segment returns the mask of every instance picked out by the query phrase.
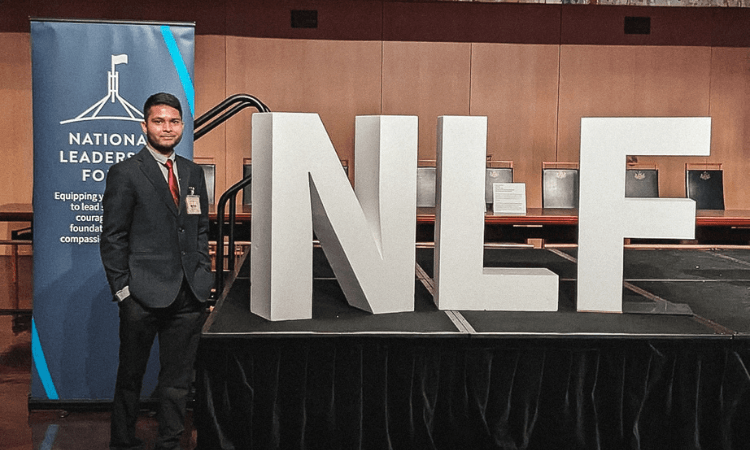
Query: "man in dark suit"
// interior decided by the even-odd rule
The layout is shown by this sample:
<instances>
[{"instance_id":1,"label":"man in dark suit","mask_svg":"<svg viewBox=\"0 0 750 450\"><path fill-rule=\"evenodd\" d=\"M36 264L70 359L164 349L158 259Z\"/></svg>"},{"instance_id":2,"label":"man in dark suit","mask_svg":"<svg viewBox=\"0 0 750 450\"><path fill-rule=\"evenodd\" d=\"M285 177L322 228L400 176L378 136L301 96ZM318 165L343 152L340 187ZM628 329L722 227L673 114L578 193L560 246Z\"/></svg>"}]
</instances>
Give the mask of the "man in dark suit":
<instances>
[{"instance_id":1,"label":"man in dark suit","mask_svg":"<svg viewBox=\"0 0 750 450\"><path fill-rule=\"evenodd\" d=\"M206 186L202 168L190 161L174 154L174 148L181 140L183 127L181 106L178 99L170 94L159 93L149 97L144 106L143 130L149 144L132 158L113 165L108 172L103 202L104 214L100 249L101 257L112 293L119 306L120 326L119 362L111 422L110 449L140 448L141 442L134 436L142 382L154 336L159 335L160 369L158 383L158 401L159 438L156 449L180 449L179 440L184 427L186 405L201 328L205 318L205 303L213 283L208 252L208 203Z\"/></svg>"}]
</instances>

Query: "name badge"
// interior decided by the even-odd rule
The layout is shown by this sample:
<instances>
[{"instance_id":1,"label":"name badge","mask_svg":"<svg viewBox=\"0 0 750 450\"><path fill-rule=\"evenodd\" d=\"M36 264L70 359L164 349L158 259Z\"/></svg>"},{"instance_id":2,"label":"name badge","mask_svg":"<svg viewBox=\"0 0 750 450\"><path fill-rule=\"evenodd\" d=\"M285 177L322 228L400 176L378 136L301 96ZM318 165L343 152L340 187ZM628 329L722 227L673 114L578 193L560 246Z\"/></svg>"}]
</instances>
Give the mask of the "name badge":
<instances>
[{"instance_id":1,"label":"name badge","mask_svg":"<svg viewBox=\"0 0 750 450\"><path fill-rule=\"evenodd\" d=\"M197 215L201 214L200 199L199 195L186 195L186 206L187 214L192 215Z\"/></svg>"}]
</instances>

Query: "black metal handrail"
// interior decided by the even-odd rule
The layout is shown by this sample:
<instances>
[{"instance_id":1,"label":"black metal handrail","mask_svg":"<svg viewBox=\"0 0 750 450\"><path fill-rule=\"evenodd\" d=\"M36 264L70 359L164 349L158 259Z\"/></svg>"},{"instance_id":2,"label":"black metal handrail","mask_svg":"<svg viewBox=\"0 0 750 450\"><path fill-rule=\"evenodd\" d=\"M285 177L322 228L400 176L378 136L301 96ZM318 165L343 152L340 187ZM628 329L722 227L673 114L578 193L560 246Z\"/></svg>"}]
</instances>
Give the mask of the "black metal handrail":
<instances>
[{"instance_id":1,"label":"black metal handrail","mask_svg":"<svg viewBox=\"0 0 750 450\"><path fill-rule=\"evenodd\" d=\"M221 297L224 287L224 220L227 201L229 204L229 216L228 247L231 255L228 259L228 271L233 271L235 266L234 251L235 240L234 235L234 230L236 215L236 199L237 193L251 182L251 174L235 184L222 194L217 205L217 224L218 234L217 238L216 261L215 290L217 299ZM254 107L260 112L270 112L269 108L257 98L248 94L236 94L229 97L199 117L194 122L194 140L197 140L245 108Z\"/></svg>"},{"instance_id":2,"label":"black metal handrail","mask_svg":"<svg viewBox=\"0 0 750 450\"><path fill-rule=\"evenodd\" d=\"M249 107L254 107L260 112L270 112L270 109L262 102L254 96L247 94L236 94L229 97L210 110L202 115L194 121L194 140L198 139L215 128L219 125L235 115L242 110Z\"/></svg>"},{"instance_id":3,"label":"black metal handrail","mask_svg":"<svg viewBox=\"0 0 750 450\"><path fill-rule=\"evenodd\" d=\"M223 227L226 203L229 202L229 216L228 221L229 225L228 238L228 269L231 273L235 267L234 248L235 244L234 233L234 227L236 215L236 196L241 190L251 182L252 175L249 175L236 183L226 191L222 195L217 205L217 215L218 229L216 259L216 273L215 284L217 299L222 296L224 285L224 227Z\"/></svg>"}]
</instances>

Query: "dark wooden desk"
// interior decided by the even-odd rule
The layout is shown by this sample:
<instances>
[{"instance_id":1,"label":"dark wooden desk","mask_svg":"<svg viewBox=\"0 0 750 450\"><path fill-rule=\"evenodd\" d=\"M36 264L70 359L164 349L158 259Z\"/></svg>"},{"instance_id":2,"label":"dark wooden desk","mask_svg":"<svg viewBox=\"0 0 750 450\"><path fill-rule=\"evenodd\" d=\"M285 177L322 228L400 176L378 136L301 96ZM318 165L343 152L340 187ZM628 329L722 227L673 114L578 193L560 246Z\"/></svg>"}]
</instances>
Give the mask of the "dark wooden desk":
<instances>
[{"instance_id":1,"label":"dark wooden desk","mask_svg":"<svg viewBox=\"0 0 750 450\"><path fill-rule=\"evenodd\" d=\"M493 225L555 225L578 226L578 210L572 209L528 208L526 215L496 215L490 212L485 214L485 223ZM698 210L696 216L696 227L750 227L750 210ZM5 221L5 214L17 214L18 220L31 220L31 211L23 209L21 204L2 205L0 213ZM430 224L435 222L435 208L417 208L417 224ZM236 219L238 223L249 223L252 215L252 207L244 205L236 210ZM217 217L215 209L212 205L209 214L210 220L216 221Z\"/></svg>"},{"instance_id":2,"label":"dark wooden desk","mask_svg":"<svg viewBox=\"0 0 750 450\"><path fill-rule=\"evenodd\" d=\"M33 219L33 209L31 203L11 203L0 205L0 221L5 222L31 222Z\"/></svg>"},{"instance_id":3,"label":"dark wooden desk","mask_svg":"<svg viewBox=\"0 0 750 450\"><path fill-rule=\"evenodd\" d=\"M485 214L485 223L497 225L559 225L578 226L578 211L574 209L555 209L529 208L526 215L496 215L490 212ZM750 227L750 210L697 210L696 215L696 227ZM424 223L434 222L435 218L434 208L418 208L417 223Z\"/></svg>"},{"instance_id":4,"label":"dark wooden desk","mask_svg":"<svg viewBox=\"0 0 750 450\"><path fill-rule=\"evenodd\" d=\"M520 216L485 214L485 224L504 225L557 225L576 226L578 221L577 209L553 209L529 208L526 215ZM697 210L696 227L727 227L750 228L750 210ZM31 203L10 203L0 205L0 222L33 222L33 209ZM417 224L433 224L435 220L435 208L417 208ZM238 223L250 223L252 210L250 206L244 205L237 209L236 218ZM210 221L217 221L215 206L211 206L209 213Z\"/></svg>"},{"instance_id":5,"label":"dark wooden desk","mask_svg":"<svg viewBox=\"0 0 750 450\"><path fill-rule=\"evenodd\" d=\"M496 215L491 212L485 213L485 233L484 240L489 243L497 242L526 243L534 239L552 243L577 243L577 235L578 213L576 209L555 209L527 208L527 215ZM417 242L431 242L434 238L435 208L417 208Z\"/></svg>"},{"instance_id":6,"label":"dark wooden desk","mask_svg":"<svg viewBox=\"0 0 750 450\"><path fill-rule=\"evenodd\" d=\"M491 213L485 213L485 222L489 224L542 225L577 225L577 210L573 209L553 209L529 208L525 216L514 216L494 215ZM435 222L435 208L417 208L417 224L427 224ZM242 207L238 207L236 213L236 222L241 223L251 222L252 210L251 206L243 205ZM209 213L210 220L216 221L217 217L215 207L211 206ZM750 211L748 209L746 219L749 226L750 224ZM224 215L228 217L228 212Z\"/></svg>"},{"instance_id":7,"label":"dark wooden desk","mask_svg":"<svg viewBox=\"0 0 750 450\"><path fill-rule=\"evenodd\" d=\"M745 228L750 227L750 210L698 210L696 216L696 227L732 227Z\"/></svg>"},{"instance_id":8,"label":"dark wooden desk","mask_svg":"<svg viewBox=\"0 0 750 450\"><path fill-rule=\"evenodd\" d=\"M19 278L20 278L19 269L19 258L18 245L32 245L32 241L24 239L13 239L9 240L1 239L0 245L9 245L11 249L11 291L10 295L13 300L13 304L11 309L0 309L0 313L27 314L31 313L30 309L20 309ZM33 222L33 209L31 204L21 203L12 203L0 205L0 221L5 222Z\"/></svg>"},{"instance_id":9,"label":"dark wooden desk","mask_svg":"<svg viewBox=\"0 0 750 450\"><path fill-rule=\"evenodd\" d=\"M560 225L573 226L577 225L578 219L578 213L576 209L557 209L527 208L527 215L496 215L491 212L485 213L485 224L490 225ZM417 223L434 223L435 219L435 208L418 208L417 213Z\"/></svg>"},{"instance_id":10,"label":"dark wooden desk","mask_svg":"<svg viewBox=\"0 0 750 450\"><path fill-rule=\"evenodd\" d=\"M530 239L543 239L547 242L560 243L577 243L578 210L574 209L555 209L527 208L527 215L495 215L490 212L485 214L485 241L490 242L524 242ZM750 244L750 210L698 210L696 216L696 240L702 243L715 244ZM417 241L431 241L434 234L435 208L417 208ZM249 239L249 226L253 209L249 205L237 208L236 217L238 227L236 234L239 240ZM213 224L216 220L216 211L212 208L209 213Z\"/></svg>"}]
</instances>

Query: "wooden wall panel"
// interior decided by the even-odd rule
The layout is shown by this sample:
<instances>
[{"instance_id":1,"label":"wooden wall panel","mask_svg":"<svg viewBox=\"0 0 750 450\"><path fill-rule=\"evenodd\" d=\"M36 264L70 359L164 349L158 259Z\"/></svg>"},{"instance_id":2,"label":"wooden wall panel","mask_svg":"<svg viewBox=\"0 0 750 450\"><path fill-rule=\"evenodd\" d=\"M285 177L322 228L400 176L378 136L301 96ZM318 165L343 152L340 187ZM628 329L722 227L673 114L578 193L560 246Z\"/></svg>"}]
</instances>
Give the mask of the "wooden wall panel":
<instances>
[{"instance_id":1,"label":"wooden wall panel","mask_svg":"<svg viewBox=\"0 0 750 450\"><path fill-rule=\"evenodd\" d=\"M691 117L709 116L711 62L711 49L707 47L638 47L636 52L635 71L635 107L633 115L641 116ZM712 145L710 158L665 157L652 158L658 165L660 173L659 180L661 197L685 197L685 162L704 162L715 158L715 149ZM648 159L639 158L644 161Z\"/></svg>"},{"instance_id":2,"label":"wooden wall panel","mask_svg":"<svg viewBox=\"0 0 750 450\"><path fill-rule=\"evenodd\" d=\"M557 110L559 60L558 55L559 47L555 45L474 44L472 53L471 88L471 114L488 116L488 153L492 160L511 160L514 164L514 181L526 183L527 207L541 207L541 167L543 161L555 161L556 154Z\"/></svg>"},{"instance_id":3,"label":"wooden wall panel","mask_svg":"<svg viewBox=\"0 0 750 450\"><path fill-rule=\"evenodd\" d=\"M707 116L709 112L710 75L711 49L707 47L638 47L635 52L636 58L634 64L635 110L633 114L647 116Z\"/></svg>"},{"instance_id":4,"label":"wooden wall panel","mask_svg":"<svg viewBox=\"0 0 750 450\"><path fill-rule=\"evenodd\" d=\"M712 18L711 43L713 47L750 47L750 33L747 32L747 23L750 22L750 8L711 8Z\"/></svg>"},{"instance_id":5,"label":"wooden wall panel","mask_svg":"<svg viewBox=\"0 0 750 450\"><path fill-rule=\"evenodd\" d=\"M0 136L2 136L2 152L3 162L0 166L0 178L4 180L33 179L33 137L31 61L29 33L0 33ZM0 190L0 203L31 202L32 194L32 183L5 182Z\"/></svg>"},{"instance_id":6,"label":"wooden wall panel","mask_svg":"<svg viewBox=\"0 0 750 450\"><path fill-rule=\"evenodd\" d=\"M5 2L0 3L0 9L3 13L0 13L0 32L5 33L29 33L30 28L29 21L29 17L42 17L40 16L31 14L31 0L17 0L19 1Z\"/></svg>"},{"instance_id":7,"label":"wooden wall panel","mask_svg":"<svg viewBox=\"0 0 750 450\"><path fill-rule=\"evenodd\" d=\"M353 166L354 118L358 115L380 114L381 60L381 42L267 39L228 37L227 42L227 94L244 93L256 96L273 111L312 112L319 114L340 157ZM230 183L240 179L242 158L251 158L251 119L249 113L241 113L238 117L227 123L227 176Z\"/></svg>"},{"instance_id":8,"label":"wooden wall panel","mask_svg":"<svg viewBox=\"0 0 750 450\"><path fill-rule=\"evenodd\" d=\"M0 33L0 150L3 162L0 166L0 179L4 180L0 194L0 204L11 203L32 203L33 157L32 95L30 37L28 33ZM23 224L0 223L0 236L4 239L10 239L10 230L20 228ZM8 248L3 246L0 250L4 255ZM22 245L22 251L29 250Z\"/></svg>"},{"instance_id":9,"label":"wooden wall panel","mask_svg":"<svg viewBox=\"0 0 750 450\"><path fill-rule=\"evenodd\" d=\"M382 40L383 8L381 1L321 0L269 0L235 1L228 0L226 8L227 17L225 34L234 36L303 39L352 40ZM317 15L317 28L293 28L291 24L291 10L314 10Z\"/></svg>"},{"instance_id":10,"label":"wooden wall panel","mask_svg":"<svg viewBox=\"0 0 750 450\"><path fill-rule=\"evenodd\" d=\"M196 23L196 32L202 34L223 34L226 27L225 21L226 11L225 0L213 0L209 2L198 0L165 0L161 2L155 2L147 0L131 0L127 2L113 2L82 0L65 0L52 2L44 0L28 0L28 7L24 19L25 31L28 31L28 17L66 19L79 19L101 21L145 21L171 23L182 22ZM3 9L6 3L17 3L13 2L3 2Z\"/></svg>"},{"instance_id":11,"label":"wooden wall panel","mask_svg":"<svg viewBox=\"0 0 750 450\"><path fill-rule=\"evenodd\" d=\"M198 115L233 93L256 94L274 110L319 112L341 158L353 162L354 117L359 114L412 114L420 117L420 159L435 159L436 117L446 114L488 115L489 153L516 162L516 179L528 183L530 206L536 206L540 160L578 161L581 116L712 116L712 157L701 159L725 164L727 208L750 208L744 192L749 164L750 122L748 107L750 64L746 26L750 21L750 8L666 8L458 3L326 0L313 4L306 0L261 0L244 4L226 0L210 3L186 0L175 16L141 0L125 5L101 5L82 0L52 3L35 0L22 0L4 5L0 21L0 150L10 164L1 169L15 181L0 194L0 202L30 202L32 189L31 94L28 17L92 17L110 19L196 20L196 86ZM196 143L196 156L214 157L219 166L217 192L240 179L242 159L251 157L250 109ZM684 196L684 158L654 158L661 170L662 196ZM290 9L318 9L319 29L292 29L289 20ZM624 35L623 20L628 15L651 17L651 35Z\"/></svg>"},{"instance_id":12,"label":"wooden wall panel","mask_svg":"<svg viewBox=\"0 0 750 450\"><path fill-rule=\"evenodd\" d=\"M561 5L507 4L476 2L444 2L431 3L415 1L385 1L383 5L383 30L382 39L386 41L498 43L558 44L560 38L561 16Z\"/></svg>"},{"instance_id":13,"label":"wooden wall panel","mask_svg":"<svg viewBox=\"0 0 750 450\"><path fill-rule=\"evenodd\" d=\"M580 121L583 116L633 116L635 82L634 77L635 47L576 46L561 46L560 59L559 125L558 136L557 161L578 161L580 146Z\"/></svg>"},{"instance_id":14,"label":"wooden wall panel","mask_svg":"<svg viewBox=\"0 0 750 450\"><path fill-rule=\"evenodd\" d=\"M419 117L419 160L436 160L436 141L437 117L443 115L469 115L470 89L471 44L447 43L385 42L383 46L383 64L382 113L389 115L415 115Z\"/></svg>"},{"instance_id":15,"label":"wooden wall panel","mask_svg":"<svg viewBox=\"0 0 750 450\"><path fill-rule=\"evenodd\" d=\"M580 121L581 117L656 116L705 116L709 114L710 59L711 48L701 47L565 46L561 47L560 98L560 119L558 145L558 161L577 161L580 147ZM660 170L660 195L666 197L684 197L684 162L697 160L681 157L664 158L638 158L642 162L656 162Z\"/></svg>"},{"instance_id":16,"label":"wooden wall panel","mask_svg":"<svg viewBox=\"0 0 750 450\"><path fill-rule=\"evenodd\" d=\"M195 66L196 118L208 111L226 98L226 38L222 36L199 36L195 40ZM231 185L226 183L226 125L221 125L196 141L194 147L194 154L196 158L212 158L216 165L215 188L214 202L218 202L220 195Z\"/></svg>"},{"instance_id":17,"label":"wooden wall panel","mask_svg":"<svg viewBox=\"0 0 750 450\"><path fill-rule=\"evenodd\" d=\"M602 45L609 46L620 45L643 46L710 46L713 28L712 11L720 9L694 8L675 8L631 6L618 5L614 6L599 5L594 7L567 4L561 6L561 31L560 44L565 45ZM649 19L650 25L649 32L644 34L625 34L625 17L645 17Z\"/></svg>"},{"instance_id":18,"label":"wooden wall panel","mask_svg":"<svg viewBox=\"0 0 750 450\"><path fill-rule=\"evenodd\" d=\"M710 114L712 118L712 152L711 161L723 163L724 177L725 204L727 209L750 209L750 198L747 194L748 188L748 175L750 171L750 51L746 48L715 48L712 53L711 76L711 97Z\"/></svg>"}]
</instances>

